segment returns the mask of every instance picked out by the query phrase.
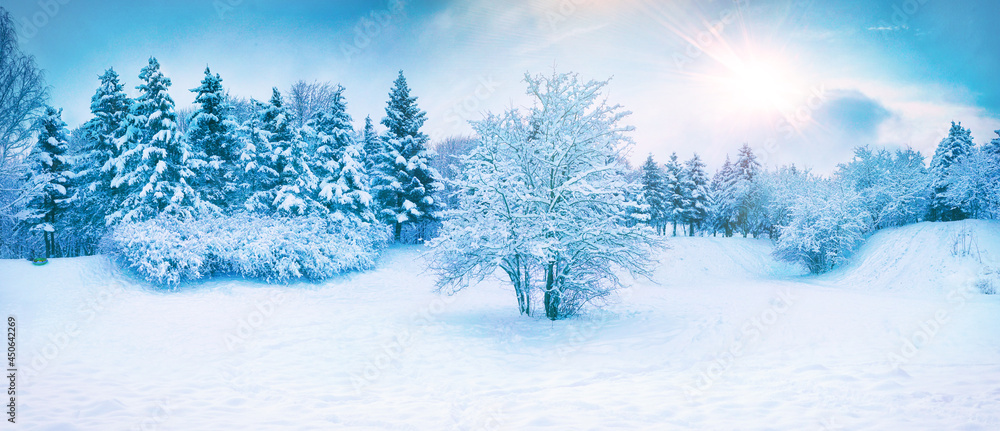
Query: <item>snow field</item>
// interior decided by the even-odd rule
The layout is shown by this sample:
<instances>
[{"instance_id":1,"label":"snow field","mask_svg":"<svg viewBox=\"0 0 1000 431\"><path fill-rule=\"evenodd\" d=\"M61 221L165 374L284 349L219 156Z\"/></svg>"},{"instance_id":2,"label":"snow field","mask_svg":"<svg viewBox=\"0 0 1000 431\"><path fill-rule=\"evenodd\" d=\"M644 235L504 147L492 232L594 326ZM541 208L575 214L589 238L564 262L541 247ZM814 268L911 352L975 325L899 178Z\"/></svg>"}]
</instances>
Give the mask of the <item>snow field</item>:
<instances>
[{"instance_id":1,"label":"snow field","mask_svg":"<svg viewBox=\"0 0 1000 431\"><path fill-rule=\"evenodd\" d=\"M518 316L514 294L498 279L447 298L434 293L418 247L391 248L376 270L345 276L323 283L274 286L234 279L187 284L172 292L154 290L115 270L105 258L55 259L43 268L22 261L0 261L0 305L18 319L22 376L18 427L33 430L120 429L458 429L462 430L541 429L772 429L777 430L1000 429L1000 334L1000 299L968 289L981 265L951 254L947 246L957 231L971 230L987 253L1000 250L997 223L965 222L912 226L880 232L860 250L850 266L823 277L805 276L800 268L771 260L769 242L738 238L672 238L652 282L639 280L608 308L561 322Z\"/></svg>"}]
</instances>

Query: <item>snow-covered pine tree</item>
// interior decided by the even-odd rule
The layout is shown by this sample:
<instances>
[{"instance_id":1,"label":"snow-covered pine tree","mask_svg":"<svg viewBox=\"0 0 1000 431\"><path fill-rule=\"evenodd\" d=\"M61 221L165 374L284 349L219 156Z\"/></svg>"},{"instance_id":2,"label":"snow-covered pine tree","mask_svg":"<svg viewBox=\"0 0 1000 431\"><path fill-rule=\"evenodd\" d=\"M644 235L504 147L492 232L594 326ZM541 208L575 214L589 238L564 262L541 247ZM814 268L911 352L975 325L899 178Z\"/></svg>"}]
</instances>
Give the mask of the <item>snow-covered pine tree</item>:
<instances>
[{"instance_id":1,"label":"snow-covered pine tree","mask_svg":"<svg viewBox=\"0 0 1000 431\"><path fill-rule=\"evenodd\" d=\"M677 237L677 227L678 223L683 224L684 213L686 206L682 182L683 170L676 152L673 152L666 163L664 173L664 195L667 205L667 216L673 227L672 235Z\"/></svg>"},{"instance_id":2,"label":"snow-covered pine tree","mask_svg":"<svg viewBox=\"0 0 1000 431\"><path fill-rule=\"evenodd\" d=\"M61 111L46 105L44 114L40 117L36 126L39 131L38 139L28 156L29 172L25 182L31 185L36 191L29 202L26 209L18 215L22 225L33 232L40 232L43 237L45 257L59 256L60 252L54 236L59 229L61 218L67 207L66 201L69 196L69 187L72 176L66 132L66 125L61 118Z\"/></svg>"},{"instance_id":3,"label":"snow-covered pine tree","mask_svg":"<svg viewBox=\"0 0 1000 431\"><path fill-rule=\"evenodd\" d=\"M84 146L79 148L74 160L75 176L73 183L75 191L71 204L71 223L81 239L94 245L103 236L106 229L106 217L116 210L125 197L110 185L117 174L115 160L121 155L120 138L126 133L126 120L131 109L132 101L127 95L117 73L109 68L100 77L100 85L92 98L90 107L93 117L82 126Z\"/></svg>"},{"instance_id":4,"label":"snow-covered pine tree","mask_svg":"<svg viewBox=\"0 0 1000 431\"><path fill-rule=\"evenodd\" d=\"M649 274L651 248L657 244L655 232L643 224L630 223L625 190L623 153L633 144L627 133L633 129L620 123L629 112L602 101L601 90L608 82L580 82L575 74L556 74L550 77L525 75L529 94L536 101L527 116L514 108L500 116L491 115L473 124L480 142L464 160L460 204L443 223L442 235L432 243L434 255L433 269L440 275L439 287L455 291L493 275L498 267L511 278L521 313L529 315L536 281L540 283L546 317L553 320L566 317L589 301L603 298L622 285L615 271L623 269L634 274Z\"/></svg>"},{"instance_id":5,"label":"snow-covered pine tree","mask_svg":"<svg viewBox=\"0 0 1000 431\"><path fill-rule=\"evenodd\" d=\"M667 209L666 186L663 180L663 171L653 158L653 154L651 152L646 158L646 162L641 166L642 176L640 179L642 187L639 199L643 206L642 211L646 213L646 223L655 230L658 234L662 235L666 232L667 218Z\"/></svg>"},{"instance_id":6,"label":"snow-covered pine tree","mask_svg":"<svg viewBox=\"0 0 1000 431\"><path fill-rule=\"evenodd\" d=\"M434 154L426 149L428 137L420 131L426 119L426 114L417 107L417 98L412 95L401 70L389 95L386 110L386 117L381 121L388 129L384 150L377 165L372 189L379 204L379 219L394 227L394 239L399 242L404 225L437 221L442 208L435 195L442 187L439 173L429 165Z\"/></svg>"},{"instance_id":7,"label":"snow-covered pine tree","mask_svg":"<svg viewBox=\"0 0 1000 431\"><path fill-rule=\"evenodd\" d=\"M314 199L319 186L319 179L312 170L308 145L302 138L298 130L293 127L293 116L286 106L280 93L277 88L273 88L270 102L261 113L261 134L267 141L271 149L270 160L271 168L278 174L277 185L274 189L261 191L256 197L255 208L268 208L272 211L284 216L296 216L310 214L327 214L328 208Z\"/></svg>"},{"instance_id":8,"label":"snow-covered pine tree","mask_svg":"<svg viewBox=\"0 0 1000 431\"><path fill-rule=\"evenodd\" d=\"M665 195L666 191L666 186L664 182L664 173L660 166L655 162L652 154L649 154L645 162L641 168L642 172L641 183L642 183L641 196L641 201L646 205L645 209L648 213L648 218L647 223L656 230L658 234L665 234L667 219L668 221L668 201Z\"/></svg>"},{"instance_id":9,"label":"snow-covered pine tree","mask_svg":"<svg viewBox=\"0 0 1000 431\"><path fill-rule=\"evenodd\" d=\"M761 203L760 188L756 186L755 180L762 168L752 149L748 144L744 142L739 151L736 162L733 166L734 178L733 186L736 202L735 227L744 237L752 233L756 236L759 231L758 216L762 207Z\"/></svg>"},{"instance_id":10,"label":"snow-covered pine tree","mask_svg":"<svg viewBox=\"0 0 1000 431\"><path fill-rule=\"evenodd\" d=\"M202 198L221 208L229 207L237 187L236 180L237 174L236 163L240 156L236 132L239 126L230 116L227 96L222 86L221 75L211 73L210 67L206 67L205 74L200 86L190 91L196 93L195 103L199 105L192 115L187 136L194 155L192 166L197 175L192 185L196 188Z\"/></svg>"},{"instance_id":11,"label":"snow-covered pine tree","mask_svg":"<svg viewBox=\"0 0 1000 431\"><path fill-rule=\"evenodd\" d=\"M236 132L240 142L240 158L238 163L240 171L238 178L239 185L237 195L236 202L241 202L245 209L252 212L271 212L270 204L274 199L274 192L277 186L280 175L275 169L276 158L274 154L273 148L268 139L269 133L263 129L263 114L271 106L251 98L249 103L251 107L246 119Z\"/></svg>"},{"instance_id":12,"label":"snow-covered pine tree","mask_svg":"<svg viewBox=\"0 0 1000 431\"><path fill-rule=\"evenodd\" d=\"M386 116L381 123L388 128L387 138L402 138L408 136L415 138L421 144L426 143L428 137L420 131L426 119L426 113L417 106L417 97L411 96L409 87L401 69L389 94L389 99L385 110Z\"/></svg>"},{"instance_id":13,"label":"snow-covered pine tree","mask_svg":"<svg viewBox=\"0 0 1000 431\"><path fill-rule=\"evenodd\" d=\"M186 141L178 130L174 102L168 93L171 82L160 70L160 63L154 58L150 58L147 66L143 68L139 76L141 84L136 87L139 91L126 122L128 131L117 141L123 151L114 163L117 174L112 183L113 188L122 190L125 195L121 208L110 215L112 221L134 222L152 218L160 214L167 214L186 219L207 208L189 182L194 175L188 165L190 150Z\"/></svg>"},{"instance_id":14,"label":"snow-covered pine tree","mask_svg":"<svg viewBox=\"0 0 1000 431\"><path fill-rule=\"evenodd\" d=\"M317 200L325 205L334 214L345 216L353 215L366 222L374 221L374 216L371 209L372 197L369 191L369 182L367 170L364 165L363 144L356 141L351 117L346 111L346 102L343 96L344 87L338 85L333 91L330 104L326 110L318 112L309 123L317 138L317 146L314 152L313 170L320 179Z\"/></svg>"},{"instance_id":15,"label":"snow-covered pine tree","mask_svg":"<svg viewBox=\"0 0 1000 431\"><path fill-rule=\"evenodd\" d=\"M366 116L364 128L362 132L363 147L365 159L365 167L367 172L373 173L375 169L380 156L386 151L381 137L375 128L373 124L370 116Z\"/></svg>"},{"instance_id":16,"label":"snow-covered pine tree","mask_svg":"<svg viewBox=\"0 0 1000 431\"><path fill-rule=\"evenodd\" d=\"M682 184L685 196L686 207L684 213L684 219L688 224L688 231L690 236L694 236L697 230L700 230L708 218L710 209L709 182L708 176L705 170L705 165L696 152L692 158L685 162L682 174Z\"/></svg>"},{"instance_id":17,"label":"snow-covered pine tree","mask_svg":"<svg viewBox=\"0 0 1000 431\"><path fill-rule=\"evenodd\" d=\"M974 146L970 130L962 127L960 123L952 122L949 135L940 142L931 161L930 167L931 183L931 194L930 207L927 218L932 221L952 221L965 219L969 216L962 209L960 204L948 200L948 190L952 181L957 178L951 178L952 166L961 163L962 159L972 153Z\"/></svg>"},{"instance_id":18,"label":"snow-covered pine tree","mask_svg":"<svg viewBox=\"0 0 1000 431\"><path fill-rule=\"evenodd\" d=\"M725 237L731 237L734 232L734 223L736 219L738 204L736 192L736 174L728 154L727 155L724 164L716 173L713 178L711 188L713 208L712 211L712 225L714 231L722 231Z\"/></svg>"},{"instance_id":19,"label":"snow-covered pine tree","mask_svg":"<svg viewBox=\"0 0 1000 431\"><path fill-rule=\"evenodd\" d=\"M762 167L751 147L746 143L744 143L739 150L736 163L733 166L736 175L738 179L746 181L751 180L761 171Z\"/></svg>"}]
</instances>

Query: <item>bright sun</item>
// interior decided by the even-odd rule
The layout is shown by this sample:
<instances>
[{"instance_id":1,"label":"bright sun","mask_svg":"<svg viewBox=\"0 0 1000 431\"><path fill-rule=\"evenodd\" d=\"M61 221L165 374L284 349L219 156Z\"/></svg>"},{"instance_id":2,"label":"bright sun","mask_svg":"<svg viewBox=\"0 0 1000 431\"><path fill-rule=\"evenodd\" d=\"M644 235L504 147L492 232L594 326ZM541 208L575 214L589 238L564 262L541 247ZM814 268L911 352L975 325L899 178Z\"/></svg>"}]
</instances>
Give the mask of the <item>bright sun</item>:
<instances>
[{"instance_id":1,"label":"bright sun","mask_svg":"<svg viewBox=\"0 0 1000 431\"><path fill-rule=\"evenodd\" d=\"M760 62L741 62L730 66L728 76L722 77L723 90L732 100L735 104L743 108L755 111L768 110L776 110L780 111L786 109L793 94L794 85L789 81L788 73L781 68L772 63Z\"/></svg>"}]
</instances>

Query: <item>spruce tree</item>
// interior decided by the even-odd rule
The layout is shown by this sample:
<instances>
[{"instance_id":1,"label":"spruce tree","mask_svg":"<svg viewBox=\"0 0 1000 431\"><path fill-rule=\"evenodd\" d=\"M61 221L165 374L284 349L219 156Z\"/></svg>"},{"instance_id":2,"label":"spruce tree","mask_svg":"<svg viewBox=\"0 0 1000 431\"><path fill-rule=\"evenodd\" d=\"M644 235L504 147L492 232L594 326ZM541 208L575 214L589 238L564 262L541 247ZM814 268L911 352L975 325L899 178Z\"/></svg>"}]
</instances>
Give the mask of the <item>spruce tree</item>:
<instances>
[{"instance_id":1,"label":"spruce tree","mask_svg":"<svg viewBox=\"0 0 1000 431\"><path fill-rule=\"evenodd\" d=\"M317 200L325 205L333 214L353 215L365 221L375 221L370 207L372 199L370 194L367 170L364 165L363 144L356 142L351 116L346 112L346 102L343 96L344 87L338 85L332 96L330 106L324 111L319 112L309 124L315 131L318 143L315 152L314 171L320 179Z\"/></svg>"},{"instance_id":2,"label":"spruce tree","mask_svg":"<svg viewBox=\"0 0 1000 431\"><path fill-rule=\"evenodd\" d=\"M745 238L755 229L754 213L760 194L755 179L760 172L762 168L752 148L745 142L740 149L736 162L733 166L733 191L735 199L735 226Z\"/></svg>"},{"instance_id":3,"label":"spruce tree","mask_svg":"<svg viewBox=\"0 0 1000 431\"><path fill-rule=\"evenodd\" d=\"M307 145L298 130L293 127L293 116L285 104L281 94L277 88L273 88L270 103L264 107L260 118L261 134L271 148L268 157L269 167L277 174L276 187L270 190L262 190L254 196L256 200L252 206L256 208L267 208L281 215L296 216L311 214L327 214L327 208L314 199L320 181L313 171L310 163Z\"/></svg>"},{"instance_id":4,"label":"spruce tree","mask_svg":"<svg viewBox=\"0 0 1000 431\"><path fill-rule=\"evenodd\" d=\"M76 173L73 183L76 190L72 205L72 224L79 234L88 237L83 240L93 244L103 236L106 224L106 217L117 209L124 197L110 185L118 172L115 161L121 154L121 139L126 131L126 121L131 109L132 101L127 95L117 73L112 69L107 69L100 77L100 85L92 98L90 107L93 117L82 126L84 145L78 150L75 162Z\"/></svg>"},{"instance_id":5,"label":"spruce tree","mask_svg":"<svg viewBox=\"0 0 1000 431\"><path fill-rule=\"evenodd\" d=\"M649 154L646 161L642 167L642 192L641 199L648 207L648 224L656 230L658 234L664 235L667 217L667 208L668 204L665 195L665 187L662 168L654 161L652 154Z\"/></svg>"},{"instance_id":6,"label":"spruce tree","mask_svg":"<svg viewBox=\"0 0 1000 431\"><path fill-rule=\"evenodd\" d=\"M376 130L369 115L365 119L365 125L362 134L365 165L368 172L374 172L378 159L385 151L385 148L381 137Z\"/></svg>"},{"instance_id":7,"label":"spruce tree","mask_svg":"<svg viewBox=\"0 0 1000 431\"><path fill-rule=\"evenodd\" d=\"M735 187L737 178L733 165L728 154L727 155L724 164L716 173L713 178L711 188L713 207L712 211L713 229L717 231L722 230L725 237L731 237L734 231L733 226L736 216L736 212L738 205L735 191Z\"/></svg>"},{"instance_id":8,"label":"spruce tree","mask_svg":"<svg viewBox=\"0 0 1000 431\"><path fill-rule=\"evenodd\" d=\"M973 152L974 146L970 130L963 128L960 123L953 122L948 136L941 141L937 148L930 164L931 186L931 198L928 219L932 221L952 221L964 219L968 217L960 206L953 205L947 197L949 186L952 181L951 174L951 168L959 163Z\"/></svg>"},{"instance_id":9,"label":"spruce tree","mask_svg":"<svg viewBox=\"0 0 1000 431\"><path fill-rule=\"evenodd\" d=\"M60 255L55 239L61 217L66 209L66 200L69 195L70 178L72 178L65 125L61 118L61 111L47 105L44 113L38 121L37 126L39 133L37 142L28 156L28 165L30 169L26 182L35 188L35 193L24 212L20 214L21 223L31 231L43 233L45 258Z\"/></svg>"},{"instance_id":10,"label":"spruce tree","mask_svg":"<svg viewBox=\"0 0 1000 431\"><path fill-rule=\"evenodd\" d=\"M271 107L256 100L251 100L250 104L252 109L250 116L239 128L237 132L240 143L239 174L237 178L238 185L234 201L242 203L245 209L252 211L270 211L274 194L280 175L275 169L276 158L271 144L268 138L270 134L263 128L263 113Z\"/></svg>"},{"instance_id":11,"label":"spruce tree","mask_svg":"<svg viewBox=\"0 0 1000 431\"><path fill-rule=\"evenodd\" d=\"M710 209L709 180L705 169L705 165L701 160L699 156L695 153L692 158L685 162L683 174L684 179L683 183L685 196L685 201L687 205L684 213L685 219L689 225L689 235L693 236L698 228L699 230L708 217Z\"/></svg>"},{"instance_id":12,"label":"spruce tree","mask_svg":"<svg viewBox=\"0 0 1000 431\"><path fill-rule=\"evenodd\" d=\"M733 168L738 181L743 181L750 182L760 172L762 167L751 147L745 142L741 147L738 154L736 163L734 164Z\"/></svg>"},{"instance_id":13,"label":"spruce tree","mask_svg":"<svg viewBox=\"0 0 1000 431\"><path fill-rule=\"evenodd\" d=\"M188 165L190 150L186 141L177 129L177 119L174 102L167 92L172 81L161 73L158 61L154 58L150 58L148 65L142 69L140 76L141 84L136 87L140 93L133 105L127 121L127 131L119 140L124 150L115 162L118 172L112 183L112 187L123 191L125 195L121 208L112 215L112 220L128 222L145 220L161 214L168 214L184 218L192 217L202 208L202 203L189 182L194 175Z\"/></svg>"},{"instance_id":14,"label":"spruce tree","mask_svg":"<svg viewBox=\"0 0 1000 431\"><path fill-rule=\"evenodd\" d=\"M373 189L380 208L379 218L384 222L393 226L395 240L400 241L403 225L437 220L440 206L434 195L441 187L439 174L429 164L432 154L425 149L428 138L420 130L425 121L426 114L416 105L417 98L410 95L410 90L401 70L389 95L385 117L382 122L388 129L385 146L377 164Z\"/></svg>"},{"instance_id":15,"label":"spruce tree","mask_svg":"<svg viewBox=\"0 0 1000 431\"><path fill-rule=\"evenodd\" d=\"M197 156L192 161L198 160L194 164L197 177L194 186L202 197L216 206L223 208L228 207L232 196L236 190L236 163L239 157L238 142L236 135L237 125L230 115L230 108L222 83L221 75L213 74L207 66L200 87L190 90L197 94L195 101L200 107L192 114L190 130L187 135L193 153Z\"/></svg>"},{"instance_id":16,"label":"spruce tree","mask_svg":"<svg viewBox=\"0 0 1000 431\"><path fill-rule=\"evenodd\" d=\"M676 152L673 152L665 166L665 196L667 204L668 216L669 220L673 225L673 230L672 235L677 237L677 227L678 223L683 223L683 218L686 205L684 201L684 193L682 185L682 168Z\"/></svg>"},{"instance_id":17,"label":"spruce tree","mask_svg":"<svg viewBox=\"0 0 1000 431\"><path fill-rule=\"evenodd\" d=\"M417 97L411 96L409 87L401 69L390 92L386 110L386 116L381 123L388 128L388 137L400 139L408 136L414 138L421 145L425 144L428 138L420 130L426 120L426 113L417 106Z\"/></svg>"}]
</instances>

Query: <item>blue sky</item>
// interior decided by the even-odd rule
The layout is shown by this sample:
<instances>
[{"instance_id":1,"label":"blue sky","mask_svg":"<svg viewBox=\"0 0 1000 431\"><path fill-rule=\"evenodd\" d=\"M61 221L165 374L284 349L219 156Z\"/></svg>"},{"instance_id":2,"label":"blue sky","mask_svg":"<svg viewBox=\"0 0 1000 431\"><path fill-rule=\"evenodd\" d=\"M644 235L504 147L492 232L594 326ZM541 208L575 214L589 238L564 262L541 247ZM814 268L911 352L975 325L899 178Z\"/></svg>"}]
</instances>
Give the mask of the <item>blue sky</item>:
<instances>
[{"instance_id":1,"label":"blue sky","mask_svg":"<svg viewBox=\"0 0 1000 431\"><path fill-rule=\"evenodd\" d=\"M850 157L852 147L868 144L891 147L910 146L929 154L954 120L972 129L977 144L991 140L1000 126L1000 38L996 37L995 18L1000 7L993 1L897 0L893 1L723 0L683 1L616 0L320 1L226 0L125 1L41 0L3 1L21 27L22 48L35 55L52 88L52 104L65 109L64 118L72 127L88 119L89 100L104 68L115 67L133 93L139 71L150 56L156 56L174 83L171 93L180 107L191 105L205 64L222 75L225 84L234 94L267 99L272 85L284 89L299 78L344 84L350 112L359 123L367 114L380 119L395 72L403 69L422 108L428 112L427 130L434 139L471 132L465 121L479 119L483 113L529 104L521 81L525 72L575 71L586 78L611 79L609 98L634 112L628 121L636 127L634 161L651 152L662 161L674 150L684 159L697 150L713 167L747 141L770 166L791 163L827 172Z\"/></svg>"}]
</instances>

